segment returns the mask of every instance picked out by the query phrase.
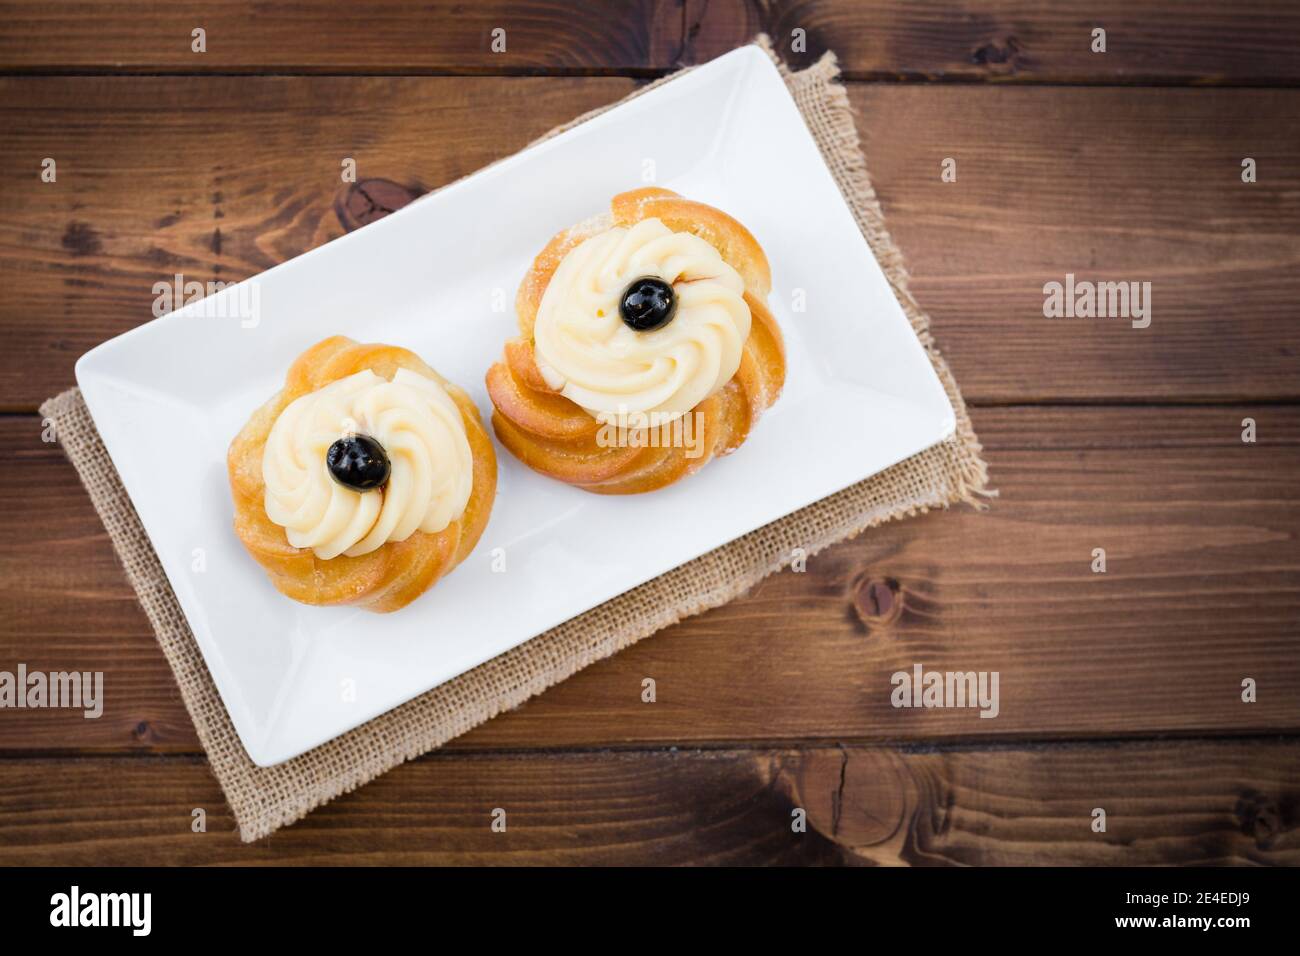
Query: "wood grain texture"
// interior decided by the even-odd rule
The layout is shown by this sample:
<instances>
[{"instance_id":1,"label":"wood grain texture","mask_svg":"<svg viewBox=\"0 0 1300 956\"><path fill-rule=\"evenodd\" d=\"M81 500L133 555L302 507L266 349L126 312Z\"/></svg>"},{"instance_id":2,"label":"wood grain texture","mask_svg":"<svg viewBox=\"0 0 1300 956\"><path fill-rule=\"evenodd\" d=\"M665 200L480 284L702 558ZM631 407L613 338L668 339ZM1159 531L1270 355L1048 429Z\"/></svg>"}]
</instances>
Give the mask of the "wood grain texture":
<instances>
[{"instance_id":1,"label":"wood grain texture","mask_svg":"<svg viewBox=\"0 0 1300 956\"><path fill-rule=\"evenodd\" d=\"M843 747L806 749L508 754L440 754L405 765L254 846L240 845L214 780L198 758L101 758L70 761L27 759L0 761L0 864L654 864L1030 865L1035 864L1300 864L1300 748L1293 742L1177 742L960 751ZM205 810L207 832L191 832L194 808ZM1106 810L1106 833L1092 832L1092 812ZM493 809L505 810L506 832L491 831ZM806 833L791 828L796 807L806 811Z\"/></svg>"},{"instance_id":2,"label":"wood grain texture","mask_svg":"<svg viewBox=\"0 0 1300 956\"><path fill-rule=\"evenodd\" d=\"M645 73L670 67L679 55L683 12L677 0L619 0L614 4L576 0L473 0L423 0L418 4L397 0L297 0L291 3L233 2L211 3L198 0L101 0L49 3L38 0L0 0L0 71L22 72L425 73L511 74L516 73ZM192 49L194 28L206 30L206 52L198 53ZM492 48L496 29L505 30L505 50Z\"/></svg>"},{"instance_id":3,"label":"wood grain texture","mask_svg":"<svg viewBox=\"0 0 1300 956\"><path fill-rule=\"evenodd\" d=\"M0 670L104 670L107 702L101 720L62 710L0 710L0 864L462 863L951 865L1300 864L1300 742L1300 693L1300 324L1300 90L1140 89L1131 85L1298 86L1300 7L1275 0L1095 1L1085 9L1037 0L630 0L618 3L360 0L0 3L0 164L9 174L0 196L0 412L0 435L20 479L0 484L0 509L11 531L0 544ZM242 279L312 248L519 148L546 129L635 89L636 80L719 55L764 29L797 67L832 47L852 79L954 82L850 86L878 192L975 417L1002 496L985 515L962 509L883 526L767 580L746 598L665 631L251 847L241 845L164 660L72 468L41 438L36 403L72 383L73 361L91 346L150 319L156 281ZM889 674L917 663L934 670L998 670L1001 714L891 708ZM1043 284L1071 272L1081 279L1152 282L1153 324L1042 318ZM777 275L777 295L802 287L816 320L816 279ZM342 158L357 159L360 185L340 183ZM58 183L39 181L42 158L58 159ZM1241 678L1258 680L1258 703L1240 702ZM508 810L507 833L490 831L492 807ZM1107 549L1107 574L1091 573L1092 548ZM1107 29L1107 53L1088 49L1094 26ZM1244 417L1257 420L1258 444L1240 442ZM208 833L190 832L193 808L207 810ZM1258 162L1258 183L1239 180L1245 156ZM207 30L207 53L190 51L193 27ZM657 702L641 702L642 678L656 678ZM791 833L792 809L807 811L808 832ZM1108 811L1107 833L1089 829L1097 806ZM506 29L507 51L490 50L492 28ZM938 176L945 157L957 161L955 184Z\"/></svg>"},{"instance_id":4,"label":"wood grain texture","mask_svg":"<svg viewBox=\"0 0 1300 956\"><path fill-rule=\"evenodd\" d=\"M1138 5L1111 0L1081 6L1036 0L870 0L626 0L604 3L551 0L405 3L394 0L303 0L283 5L244 0L213 5L197 0L45 3L40 0L0 0L0 72L234 72L511 74L540 72L645 74L718 56L765 30L795 65L806 65L827 49L835 50L850 77L880 80L986 80L1059 83L1296 84L1300 76L1295 50L1300 40L1300 11L1284 0L1248 0L1227 5L1206 0L1159 0ZM1091 52L1093 28L1107 29L1107 53ZM206 29L207 52L193 52L191 31ZM492 29L506 30L506 50L492 52Z\"/></svg>"},{"instance_id":5,"label":"wood grain texture","mask_svg":"<svg viewBox=\"0 0 1300 956\"><path fill-rule=\"evenodd\" d=\"M1300 323L1296 323L1300 254L1300 92L1248 90L1000 89L989 87L855 87L850 90L868 161L892 233L908 259L915 295L933 317L935 333L969 402L994 403L1033 401L1105 402L1294 400L1300 389ZM1127 318L1044 318L1045 283L1066 281L1068 273L1080 280L1150 283L1151 324L1139 329ZM1269 174L1251 185L1241 180L1243 156ZM941 163L954 159L957 182L941 181Z\"/></svg>"},{"instance_id":6,"label":"wood grain texture","mask_svg":"<svg viewBox=\"0 0 1300 956\"><path fill-rule=\"evenodd\" d=\"M849 77L861 79L1082 83L1234 84L1293 85L1300 81L1300 9L1284 0L1250 0L1228 4L1204 0L1146 0L1138 5L1124 0L1091 0L1086 4L1022 0L687 0L685 60L702 63L765 31L794 66L805 66L832 49ZM1106 29L1106 53L1092 52L1093 29Z\"/></svg>"},{"instance_id":7,"label":"wood grain texture","mask_svg":"<svg viewBox=\"0 0 1300 956\"><path fill-rule=\"evenodd\" d=\"M988 408L974 412L1001 496L986 514L962 508L885 525L808 560L806 571L769 577L751 595L643 641L453 743L452 748L520 748L810 740L914 741L1275 732L1300 730L1300 484L1300 408L1243 406L1219 408ZM42 444L36 418L0 418L0 441L14 449L23 481L0 486L0 506L11 527L0 548L0 669L105 671L107 708L97 721L68 710L0 711L0 753L194 752L198 744L168 671L75 475L55 447ZM1002 709L997 719L981 719L974 710L893 709L890 675L918 663L930 670L999 671ZM1259 684L1258 703L1240 701L1240 682L1249 676ZM1241 443L1241 420L1256 418L1259 443ZM1093 548L1106 549L1107 573L1092 573ZM657 702L641 702L641 681L656 679Z\"/></svg>"},{"instance_id":8,"label":"wood grain texture","mask_svg":"<svg viewBox=\"0 0 1300 956\"><path fill-rule=\"evenodd\" d=\"M385 178L419 193L446 184L520 148L558 123L629 93L636 84L627 79L497 78L490 79L288 78L217 77L204 79L0 78L0 103L16 104L13 120L32 134L20 145L8 136L0 143L0 159L34 171L32 180L0 192L0 288L5 288L0 326L16 348L0 366L0 408L27 407L72 384L74 360L90 346L153 318L156 282L172 283L176 273L203 283L244 279L344 233L336 201L350 189L342 180L343 159L355 159L357 179ZM44 155L57 158L58 182L42 184L37 173Z\"/></svg>"},{"instance_id":9,"label":"wood grain texture","mask_svg":"<svg viewBox=\"0 0 1300 956\"><path fill-rule=\"evenodd\" d=\"M913 270L916 291L970 401L977 403L1164 401L1289 401L1300 398L1300 323L1292 322L1300 289L1300 91L855 86L850 91L887 219ZM12 177L0 196L0 325L9 352L0 367L0 409L28 410L71 383L77 355L152 317L155 284L179 273L201 282L245 278L340 235L341 160L356 158L359 175L420 193L467 174L574 115L630 92L634 81L614 78L10 78L0 78L0 165L30 175ZM1152 282L1152 325L1134 330L1125 319L1046 319L1042 286L1069 273L1088 280ZM777 272L776 295L803 288L815 319L817 279ZM1242 156L1257 159L1259 182L1240 182ZM58 182L40 182L41 159L57 158ZM940 181L940 163L948 156L957 162L957 182Z\"/></svg>"}]
</instances>

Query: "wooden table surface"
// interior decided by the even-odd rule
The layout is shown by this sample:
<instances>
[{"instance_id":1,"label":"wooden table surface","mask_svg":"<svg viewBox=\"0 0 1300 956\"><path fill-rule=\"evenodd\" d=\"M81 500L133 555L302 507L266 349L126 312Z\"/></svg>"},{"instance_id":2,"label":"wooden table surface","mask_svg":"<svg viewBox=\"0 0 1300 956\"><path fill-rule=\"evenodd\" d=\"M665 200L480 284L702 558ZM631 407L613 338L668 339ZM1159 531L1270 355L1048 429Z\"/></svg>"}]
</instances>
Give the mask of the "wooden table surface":
<instances>
[{"instance_id":1,"label":"wooden table surface","mask_svg":"<svg viewBox=\"0 0 1300 956\"><path fill-rule=\"evenodd\" d=\"M611 4L546 2L78 2L0 0L0 435L17 472L0 485L0 670L103 670L107 709L98 721L69 710L0 710L0 863L1277 863L1300 864L1300 9L1291 3L836 0L648 0ZM936 335L964 390L1000 496L985 514L962 508L887 525L767 580L749 596L661 633L251 847L240 843L167 667L87 498L58 447L42 442L38 402L70 385L80 353L151 318L155 281L249 277L517 149L549 128L671 70L722 53L766 29L797 66L833 47L840 57L877 189ZM919 662L931 670L999 670L1002 714L891 708L889 674ZM1152 282L1152 322L1043 318L1043 283L1065 277ZM356 157L361 184L339 182L343 156ZM492 807L508 808L508 832L490 831ZM791 833L791 808L807 810L808 833ZM57 183L40 181L42 158L57 159ZM957 183L940 181L943 158L957 159ZM193 28L206 29L207 53L190 52ZM640 701L645 676L657 680L657 703ZM493 28L506 29L507 52L490 52ZM206 809L207 832L191 832L192 809ZM1091 52L1093 28L1106 29L1107 52ZM1092 832L1093 808L1107 809L1107 832ZM1107 573L1092 573L1093 549L1106 549ZM1241 181L1245 157L1257 160L1257 182ZM1242 679L1257 681L1257 701L1242 701ZM1256 420L1257 442L1241 441L1245 417Z\"/></svg>"}]
</instances>

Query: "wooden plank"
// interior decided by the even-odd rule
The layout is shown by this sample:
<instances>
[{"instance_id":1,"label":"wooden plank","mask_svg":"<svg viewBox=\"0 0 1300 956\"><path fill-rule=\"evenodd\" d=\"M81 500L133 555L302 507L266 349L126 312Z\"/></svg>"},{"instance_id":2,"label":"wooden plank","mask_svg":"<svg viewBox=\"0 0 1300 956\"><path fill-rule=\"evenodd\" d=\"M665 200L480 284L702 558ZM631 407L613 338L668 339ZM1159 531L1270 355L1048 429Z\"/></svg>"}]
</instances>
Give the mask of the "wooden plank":
<instances>
[{"instance_id":1,"label":"wooden plank","mask_svg":"<svg viewBox=\"0 0 1300 956\"><path fill-rule=\"evenodd\" d=\"M296 0L292 3L231 2L214 4L193 0L116 0L112 3L80 2L43 3L38 0L0 0L0 70L13 72L350 73L643 73L671 66L680 51L682 8L672 0L623 0L616 4L567 0L479 0L468 4L451 0L426 0L418 4L394 0ZM205 52L195 52L192 30L205 29Z\"/></svg>"},{"instance_id":2,"label":"wooden plank","mask_svg":"<svg viewBox=\"0 0 1300 956\"><path fill-rule=\"evenodd\" d=\"M1290 814L1300 797L1300 746L1293 741L1187 741L964 751L867 748L506 754L439 754L403 766L253 846L240 844L217 786L202 760L191 759L0 760L0 865L177 864L710 864L1115 865L1300 864L1300 844ZM1106 810L1106 832L1092 832L1093 810ZM191 832L196 807L205 811L207 832ZM505 832L491 831L493 809L505 810ZM806 811L807 832L793 832L792 813Z\"/></svg>"},{"instance_id":3,"label":"wooden plank","mask_svg":"<svg viewBox=\"0 0 1300 956\"><path fill-rule=\"evenodd\" d=\"M1227 408L990 408L975 412L1001 496L986 514L962 508L885 525L809 560L805 573L784 572L765 581L750 595L636 645L464 737L452 747L536 748L798 740L914 741L1274 732L1300 729L1300 484L1300 408L1268 406ZM40 444L34 418L0 418L0 439L14 451L22 480L0 485L0 508L10 519L0 546L0 670L104 670L106 708L97 721L70 710L8 710L0 721L0 753L193 752L198 746L167 669L78 482L56 448ZM892 708L890 675L919 663L929 670L1000 672L1000 715L984 720L973 710ZM1257 420L1259 443L1242 445L1240 422L1248 415ZM1248 676L1259 684L1258 703L1242 703L1240 684ZM1093 548L1106 549L1107 573L1092 573ZM642 679L656 680L657 702L641 702Z\"/></svg>"},{"instance_id":4,"label":"wooden plank","mask_svg":"<svg viewBox=\"0 0 1300 956\"><path fill-rule=\"evenodd\" d=\"M764 31L793 66L804 66L833 49L848 77L875 80L928 80L1057 83L1238 84L1293 85L1300 81L1300 10L1284 0L1245 0L1227 5L1206 0L1147 0L1139 5L1119 0L1094 0L1085 7L1038 0L873 0L869 4L856 0L687 0L685 60L702 63ZM1093 52L1093 29L1105 29L1105 53Z\"/></svg>"},{"instance_id":5,"label":"wooden plank","mask_svg":"<svg viewBox=\"0 0 1300 956\"><path fill-rule=\"evenodd\" d=\"M155 282L172 282L176 273L203 283L244 279L344 233L336 203L350 192L342 177L344 158L355 159L357 179L387 178L419 193L444 185L520 148L560 122L629 93L636 84L628 79L515 79L265 78L216 77L200 79L0 78L0 103L10 104L9 118L31 134L0 141L0 161L34 171L30 181L0 193L0 286L9 291L0 307L0 327L14 346L0 362L0 409L26 408L73 383L74 360L92 345L153 318ZM58 182L43 184L37 174L45 155L57 159Z\"/></svg>"},{"instance_id":6,"label":"wooden plank","mask_svg":"<svg viewBox=\"0 0 1300 956\"><path fill-rule=\"evenodd\" d=\"M1300 323L1286 321L1300 297L1300 91L857 86L850 90L889 223L913 270L918 299L935 316L935 329L969 400L979 403L1119 401L1289 401L1300 398ZM0 410L33 410L42 399L72 384L74 359L85 350L152 317L155 284L179 273L199 281L244 279L340 234L341 159L353 156L361 179L382 179L416 192L442 185L516 149L555 124L632 90L629 79L297 78L26 78L0 78L0 120L11 133L0 140L0 164L31 175L13 179L0 196L0 325L8 346L0 364ZM1091 281L1152 282L1152 324L1140 330L1124 319L1045 319L1043 285L1069 274ZM816 285L777 271L777 295L798 285L815 315ZM38 172L44 156L58 159L58 182L41 183ZM1241 157L1257 159L1259 182L1240 182ZM957 160L957 182L940 181L943 158Z\"/></svg>"},{"instance_id":7,"label":"wooden plank","mask_svg":"<svg viewBox=\"0 0 1300 956\"><path fill-rule=\"evenodd\" d=\"M632 0L611 5L554 0L402 3L397 0L301 0L292 4L227 3L216 6L194 0L46 4L36 0L0 0L0 70L12 72L465 73L604 73L643 74L716 57L765 30L793 64L803 66L833 48L851 78L1038 82L1296 84L1300 71L1294 52L1300 40L1300 12L1281 0L1248 0L1231 5L1163 0L1135 7L1120 0L1095 1L1083 12L1056 3L1015 1L918 3L911 0L800 0ZM1093 53L1092 29L1106 28L1107 52ZM193 52L192 29L206 30L206 52ZM506 30L506 50L494 53L492 30Z\"/></svg>"},{"instance_id":8,"label":"wooden plank","mask_svg":"<svg viewBox=\"0 0 1300 956\"><path fill-rule=\"evenodd\" d=\"M1300 388L1300 324L1293 322L1300 267L1300 93L1238 90L1015 89L855 86L850 90L869 163L892 233L907 257L917 298L933 316L936 334L968 399L977 402L1218 401L1293 400ZM1137 329L1129 318L1045 318L1044 285L1070 276L1093 282L1150 282L1150 326ZM1252 157L1268 177L1250 185L1241 181L1242 157ZM955 159L956 182L941 181L941 163Z\"/></svg>"}]
</instances>

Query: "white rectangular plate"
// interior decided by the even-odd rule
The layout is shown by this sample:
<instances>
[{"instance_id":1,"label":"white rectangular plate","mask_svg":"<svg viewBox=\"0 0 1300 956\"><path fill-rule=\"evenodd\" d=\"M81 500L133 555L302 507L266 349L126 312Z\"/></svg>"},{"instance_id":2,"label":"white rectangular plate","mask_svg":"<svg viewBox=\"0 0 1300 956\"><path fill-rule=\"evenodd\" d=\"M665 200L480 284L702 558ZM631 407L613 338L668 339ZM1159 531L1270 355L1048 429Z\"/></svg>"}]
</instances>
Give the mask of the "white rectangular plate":
<instances>
[{"instance_id":1,"label":"white rectangular plate","mask_svg":"<svg viewBox=\"0 0 1300 956\"><path fill-rule=\"evenodd\" d=\"M255 763L266 767L296 756L582 612L748 532L861 480L951 435L955 417L943 389L860 232L777 71L760 50L741 49L349 235L256 276L259 310L256 326L220 306L238 287L150 322L89 352L77 364L77 377L90 411L162 563L244 746ZM305 348L331 334L409 347L470 394L487 418L484 374L514 330L514 316L492 304L510 301L530 260L556 231L604 210L613 194L642 185L652 163L657 183L725 210L749 227L769 254L774 282L770 305L784 333L789 358L786 390L739 451L673 487L642 496L602 497L534 475L501 450L499 490L490 523L474 554L429 593L394 615L302 606L280 595L234 537L225 463L226 447L253 410L279 389L289 364ZM494 549L504 549L505 572L492 571Z\"/></svg>"}]
</instances>

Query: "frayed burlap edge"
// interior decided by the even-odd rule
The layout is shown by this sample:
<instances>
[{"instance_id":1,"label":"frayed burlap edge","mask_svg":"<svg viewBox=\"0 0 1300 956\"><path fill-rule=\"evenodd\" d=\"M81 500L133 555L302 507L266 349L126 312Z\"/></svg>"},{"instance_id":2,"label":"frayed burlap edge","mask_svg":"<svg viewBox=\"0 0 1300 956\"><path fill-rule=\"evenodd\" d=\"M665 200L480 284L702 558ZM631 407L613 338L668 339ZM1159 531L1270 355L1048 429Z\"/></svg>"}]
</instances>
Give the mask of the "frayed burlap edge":
<instances>
[{"instance_id":1,"label":"frayed burlap edge","mask_svg":"<svg viewBox=\"0 0 1300 956\"><path fill-rule=\"evenodd\" d=\"M185 619L77 388L46 401L40 412L55 422L58 437L86 488L174 672L184 702L246 842L254 840L295 821L322 804L520 704L588 666L684 618L732 600L787 564L795 548L811 554L881 523L958 502L976 504L988 494L986 466L955 380L931 340L928 319L909 293L902 257L890 238L866 169L850 107L833 55L828 54L808 70L783 75L848 202L947 391L957 417L956 435L865 481L740 538L624 594L299 757L270 768L256 767L244 752ZM589 113L548 136L589 118ZM765 37L758 44L772 54Z\"/></svg>"}]
</instances>

